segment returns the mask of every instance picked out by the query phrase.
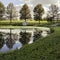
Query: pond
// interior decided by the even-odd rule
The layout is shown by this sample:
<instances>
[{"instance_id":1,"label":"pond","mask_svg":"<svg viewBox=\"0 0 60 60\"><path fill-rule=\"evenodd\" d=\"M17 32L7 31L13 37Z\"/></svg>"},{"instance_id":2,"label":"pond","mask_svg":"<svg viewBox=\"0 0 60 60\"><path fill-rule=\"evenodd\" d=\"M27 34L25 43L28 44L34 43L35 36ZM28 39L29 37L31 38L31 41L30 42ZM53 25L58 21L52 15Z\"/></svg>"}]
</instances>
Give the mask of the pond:
<instances>
[{"instance_id":1,"label":"pond","mask_svg":"<svg viewBox=\"0 0 60 60\"><path fill-rule=\"evenodd\" d=\"M47 31L51 32L50 31L50 29L48 28L41 28L41 26L39 30L38 28L36 29L37 28L32 29L34 28L24 29L25 28L21 29L0 29L0 33L2 33L3 34L4 42L1 48L0 47L0 52L5 53L12 50L20 49L21 48L23 44L19 41L20 36L21 38L20 34L21 30L23 32L26 32L24 31L31 33L31 35L29 39L30 39L28 43L26 44L30 44L33 43L34 39L34 33L36 32L40 33L38 31L42 30L40 31L42 31L41 34L42 37L46 37L48 35ZM11 36L12 40L10 43L9 38L10 40L10 32L11 32ZM8 43L5 42L7 42L8 40ZM1 37L1 36L0 35L0 37ZM11 31L10 31L10 30L11 30Z\"/></svg>"},{"instance_id":2,"label":"pond","mask_svg":"<svg viewBox=\"0 0 60 60\"><path fill-rule=\"evenodd\" d=\"M20 49L22 46L22 44L18 41L17 40L11 49L5 44L3 46L0 50L0 52L5 53L12 50Z\"/></svg>"}]
</instances>

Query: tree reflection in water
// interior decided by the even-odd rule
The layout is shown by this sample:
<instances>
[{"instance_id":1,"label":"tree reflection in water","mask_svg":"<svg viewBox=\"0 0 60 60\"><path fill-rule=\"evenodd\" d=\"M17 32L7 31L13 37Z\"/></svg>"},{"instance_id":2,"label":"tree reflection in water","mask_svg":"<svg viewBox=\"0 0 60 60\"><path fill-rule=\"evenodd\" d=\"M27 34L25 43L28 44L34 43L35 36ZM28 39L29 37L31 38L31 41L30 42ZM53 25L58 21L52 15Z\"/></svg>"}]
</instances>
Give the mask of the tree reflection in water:
<instances>
[{"instance_id":1,"label":"tree reflection in water","mask_svg":"<svg viewBox=\"0 0 60 60\"><path fill-rule=\"evenodd\" d=\"M13 39L8 38L6 42L7 47L11 49L12 47L13 49L13 46L15 42L14 43Z\"/></svg>"},{"instance_id":2,"label":"tree reflection in water","mask_svg":"<svg viewBox=\"0 0 60 60\"><path fill-rule=\"evenodd\" d=\"M3 35L0 31L0 50L3 46L4 44L4 40Z\"/></svg>"},{"instance_id":3,"label":"tree reflection in water","mask_svg":"<svg viewBox=\"0 0 60 60\"><path fill-rule=\"evenodd\" d=\"M11 49L11 47L12 49L15 42L13 38L12 37L12 29L10 27L10 34L8 35L10 35L7 39L6 43L7 47Z\"/></svg>"},{"instance_id":4,"label":"tree reflection in water","mask_svg":"<svg viewBox=\"0 0 60 60\"><path fill-rule=\"evenodd\" d=\"M19 40L23 45L28 44L29 40L30 42L31 33L29 33L25 31L26 32L20 32L20 39Z\"/></svg>"}]
</instances>

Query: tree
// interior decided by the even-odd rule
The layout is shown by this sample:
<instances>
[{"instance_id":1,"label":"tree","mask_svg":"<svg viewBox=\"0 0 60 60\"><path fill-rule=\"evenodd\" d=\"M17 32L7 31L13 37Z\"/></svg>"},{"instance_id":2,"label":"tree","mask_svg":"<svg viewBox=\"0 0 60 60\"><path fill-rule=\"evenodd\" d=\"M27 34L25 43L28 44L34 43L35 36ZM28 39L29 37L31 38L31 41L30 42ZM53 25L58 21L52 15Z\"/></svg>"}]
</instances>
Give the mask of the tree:
<instances>
[{"instance_id":1,"label":"tree","mask_svg":"<svg viewBox=\"0 0 60 60\"><path fill-rule=\"evenodd\" d=\"M20 41L23 45L27 44L30 40L31 34L26 32L20 32L20 37L22 38L19 39Z\"/></svg>"},{"instance_id":2,"label":"tree","mask_svg":"<svg viewBox=\"0 0 60 60\"><path fill-rule=\"evenodd\" d=\"M20 11L20 19L24 19L26 23L26 19L30 19L31 17L30 10L27 4L24 4L21 10Z\"/></svg>"},{"instance_id":3,"label":"tree","mask_svg":"<svg viewBox=\"0 0 60 60\"><path fill-rule=\"evenodd\" d=\"M57 5L53 4L49 7L48 15L47 13L47 15L49 19L48 18L48 22L50 18L50 21L54 21L52 20L57 19L58 21L58 15L59 9Z\"/></svg>"},{"instance_id":4,"label":"tree","mask_svg":"<svg viewBox=\"0 0 60 60\"><path fill-rule=\"evenodd\" d=\"M0 19L2 19L5 12L5 8L2 2L0 2Z\"/></svg>"},{"instance_id":5,"label":"tree","mask_svg":"<svg viewBox=\"0 0 60 60\"><path fill-rule=\"evenodd\" d=\"M7 12L9 20L10 18L10 22L11 24L11 20L16 16L16 10L13 3L9 3L7 7Z\"/></svg>"},{"instance_id":6,"label":"tree","mask_svg":"<svg viewBox=\"0 0 60 60\"><path fill-rule=\"evenodd\" d=\"M0 48L2 48L4 44L4 41L2 33L0 31Z\"/></svg>"},{"instance_id":7,"label":"tree","mask_svg":"<svg viewBox=\"0 0 60 60\"><path fill-rule=\"evenodd\" d=\"M48 22L52 22L53 21L53 17L51 17L48 13L46 19Z\"/></svg>"},{"instance_id":8,"label":"tree","mask_svg":"<svg viewBox=\"0 0 60 60\"><path fill-rule=\"evenodd\" d=\"M7 12L8 16L10 19L10 24L11 26L12 20L15 16L16 12L16 10L13 3L9 3L7 7ZM11 36L11 27L10 29L10 39L8 40L12 41Z\"/></svg>"},{"instance_id":9,"label":"tree","mask_svg":"<svg viewBox=\"0 0 60 60\"><path fill-rule=\"evenodd\" d=\"M42 16L44 13L44 9L41 4L39 4L34 8L33 13L34 11L34 20L39 20L39 25L40 23L41 18L42 20Z\"/></svg>"}]
</instances>

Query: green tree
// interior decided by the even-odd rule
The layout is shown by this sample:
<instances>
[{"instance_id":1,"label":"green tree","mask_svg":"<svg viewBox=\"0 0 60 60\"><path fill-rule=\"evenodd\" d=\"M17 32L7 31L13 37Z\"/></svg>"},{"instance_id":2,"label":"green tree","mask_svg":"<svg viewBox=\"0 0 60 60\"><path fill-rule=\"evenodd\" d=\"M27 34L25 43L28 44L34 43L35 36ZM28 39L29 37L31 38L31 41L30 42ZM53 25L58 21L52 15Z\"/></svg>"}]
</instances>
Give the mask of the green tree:
<instances>
[{"instance_id":1,"label":"green tree","mask_svg":"<svg viewBox=\"0 0 60 60\"><path fill-rule=\"evenodd\" d=\"M2 2L0 2L0 19L2 19L5 12L5 8Z\"/></svg>"},{"instance_id":2,"label":"green tree","mask_svg":"<svg viewBox=\"0 0 60 60\"><path fill-rule=\"evenodd\" d=\"M20 11L20 19L24 19L26 23L26 19L30 19L31 17L30 10L27 4L24 4L21 10Z\"/></svg>"},{"instance_id":3,"label":"green tree","mask_svg":"<svg viewBox=\"0 0 60 60\"><path fill-rule=\"evenodd\" d=\"M40 23L41 18L42 20L42 16L44 13L44 9L41 4L39 4L34 8L33 13L34 11L34 18L35 20L39 20L39 25Z\"/></svg>"},{"instance_id":4,"label":"green tree","mask_svg":"<svg viewBox=\"0 0 60 60\"><path fill-rule=\"evenodd\" d=\"M13 3L9 3L7 7L7 11L8 17L10 19L10 23L11 25L11 21L15 16L16 10Z\"/></svg>"},{"instance_id":5,"label":"green tree","mask_svg":"<svg viewBox=\"0 0 60 60\"><path fill-rule=\"evenodd\" d=\"M2 48L3 47L4 41L2 33L0 31L0 48Z\"/></svg>"}]
</instances>

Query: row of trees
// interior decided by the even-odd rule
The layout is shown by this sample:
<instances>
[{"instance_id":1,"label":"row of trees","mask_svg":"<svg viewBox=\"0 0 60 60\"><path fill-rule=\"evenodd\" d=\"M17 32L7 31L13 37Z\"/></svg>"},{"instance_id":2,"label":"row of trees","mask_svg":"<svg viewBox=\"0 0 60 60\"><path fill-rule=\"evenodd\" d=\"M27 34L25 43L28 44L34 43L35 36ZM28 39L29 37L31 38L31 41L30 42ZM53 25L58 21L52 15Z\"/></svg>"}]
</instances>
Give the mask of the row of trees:
<instances>
[{"instance_id":1,"label":"row of trees","mask_svg":"<svg viewBox=\"0 0 60 60\"><path fill-rule=\"evenodd\" d=\"M26 19L31 19L32 17L31 16L30 10L27 4L24 4L19 13L20 13L20 19L24 19L26 21ZM41 19L44 12L44 9L41 4L39 4L34 9L33 11L34 11L34 18L35 20L40 20ZM13 17L16 17L16 11L15 11L16 10L14 6L13 3L11 3L7 6L7 12L6 12L8 14L8 16L10 18L11 21ZM2 8L3 10L2 10L2 13L0 13L0 16L1 16L0 20L3 17L4 13L3 12L5 12L5 8L4 5L0 2L0 5L3 5L0 8ZM3 8L4 8L4 9ZM2 16L1 15L2 15Z\"/></svg>"},{"instance_id":2,"label":"row of trees","mask_svg":"<svg viewBox=\"0 0 60 60\"><path fill-rule=\"evenodd\" d=\"M11 19L9 20L11 20L15 17L17 16L16 9L13 3L8 4L7 9L5 12L5 7L4 6L0 1L0 19L2 19L2 18L6 11L7 14L7 17ZM50 20L54 20L54 17L55 19L58 15L59 10L58 6L53 4L53 5L50 6L49 9L47 16L47 20L52 21ZM42 16L44 13L44 9L41 4L39 4L35 6L33 10L34 14L34 20L39 20L39 23L42 18ZM30 10L27 4L24 4L19 13L20 13L20 19L24 19L26 22L27 19L31 19L31 15Z\"/></svg>"}]
</instances>

